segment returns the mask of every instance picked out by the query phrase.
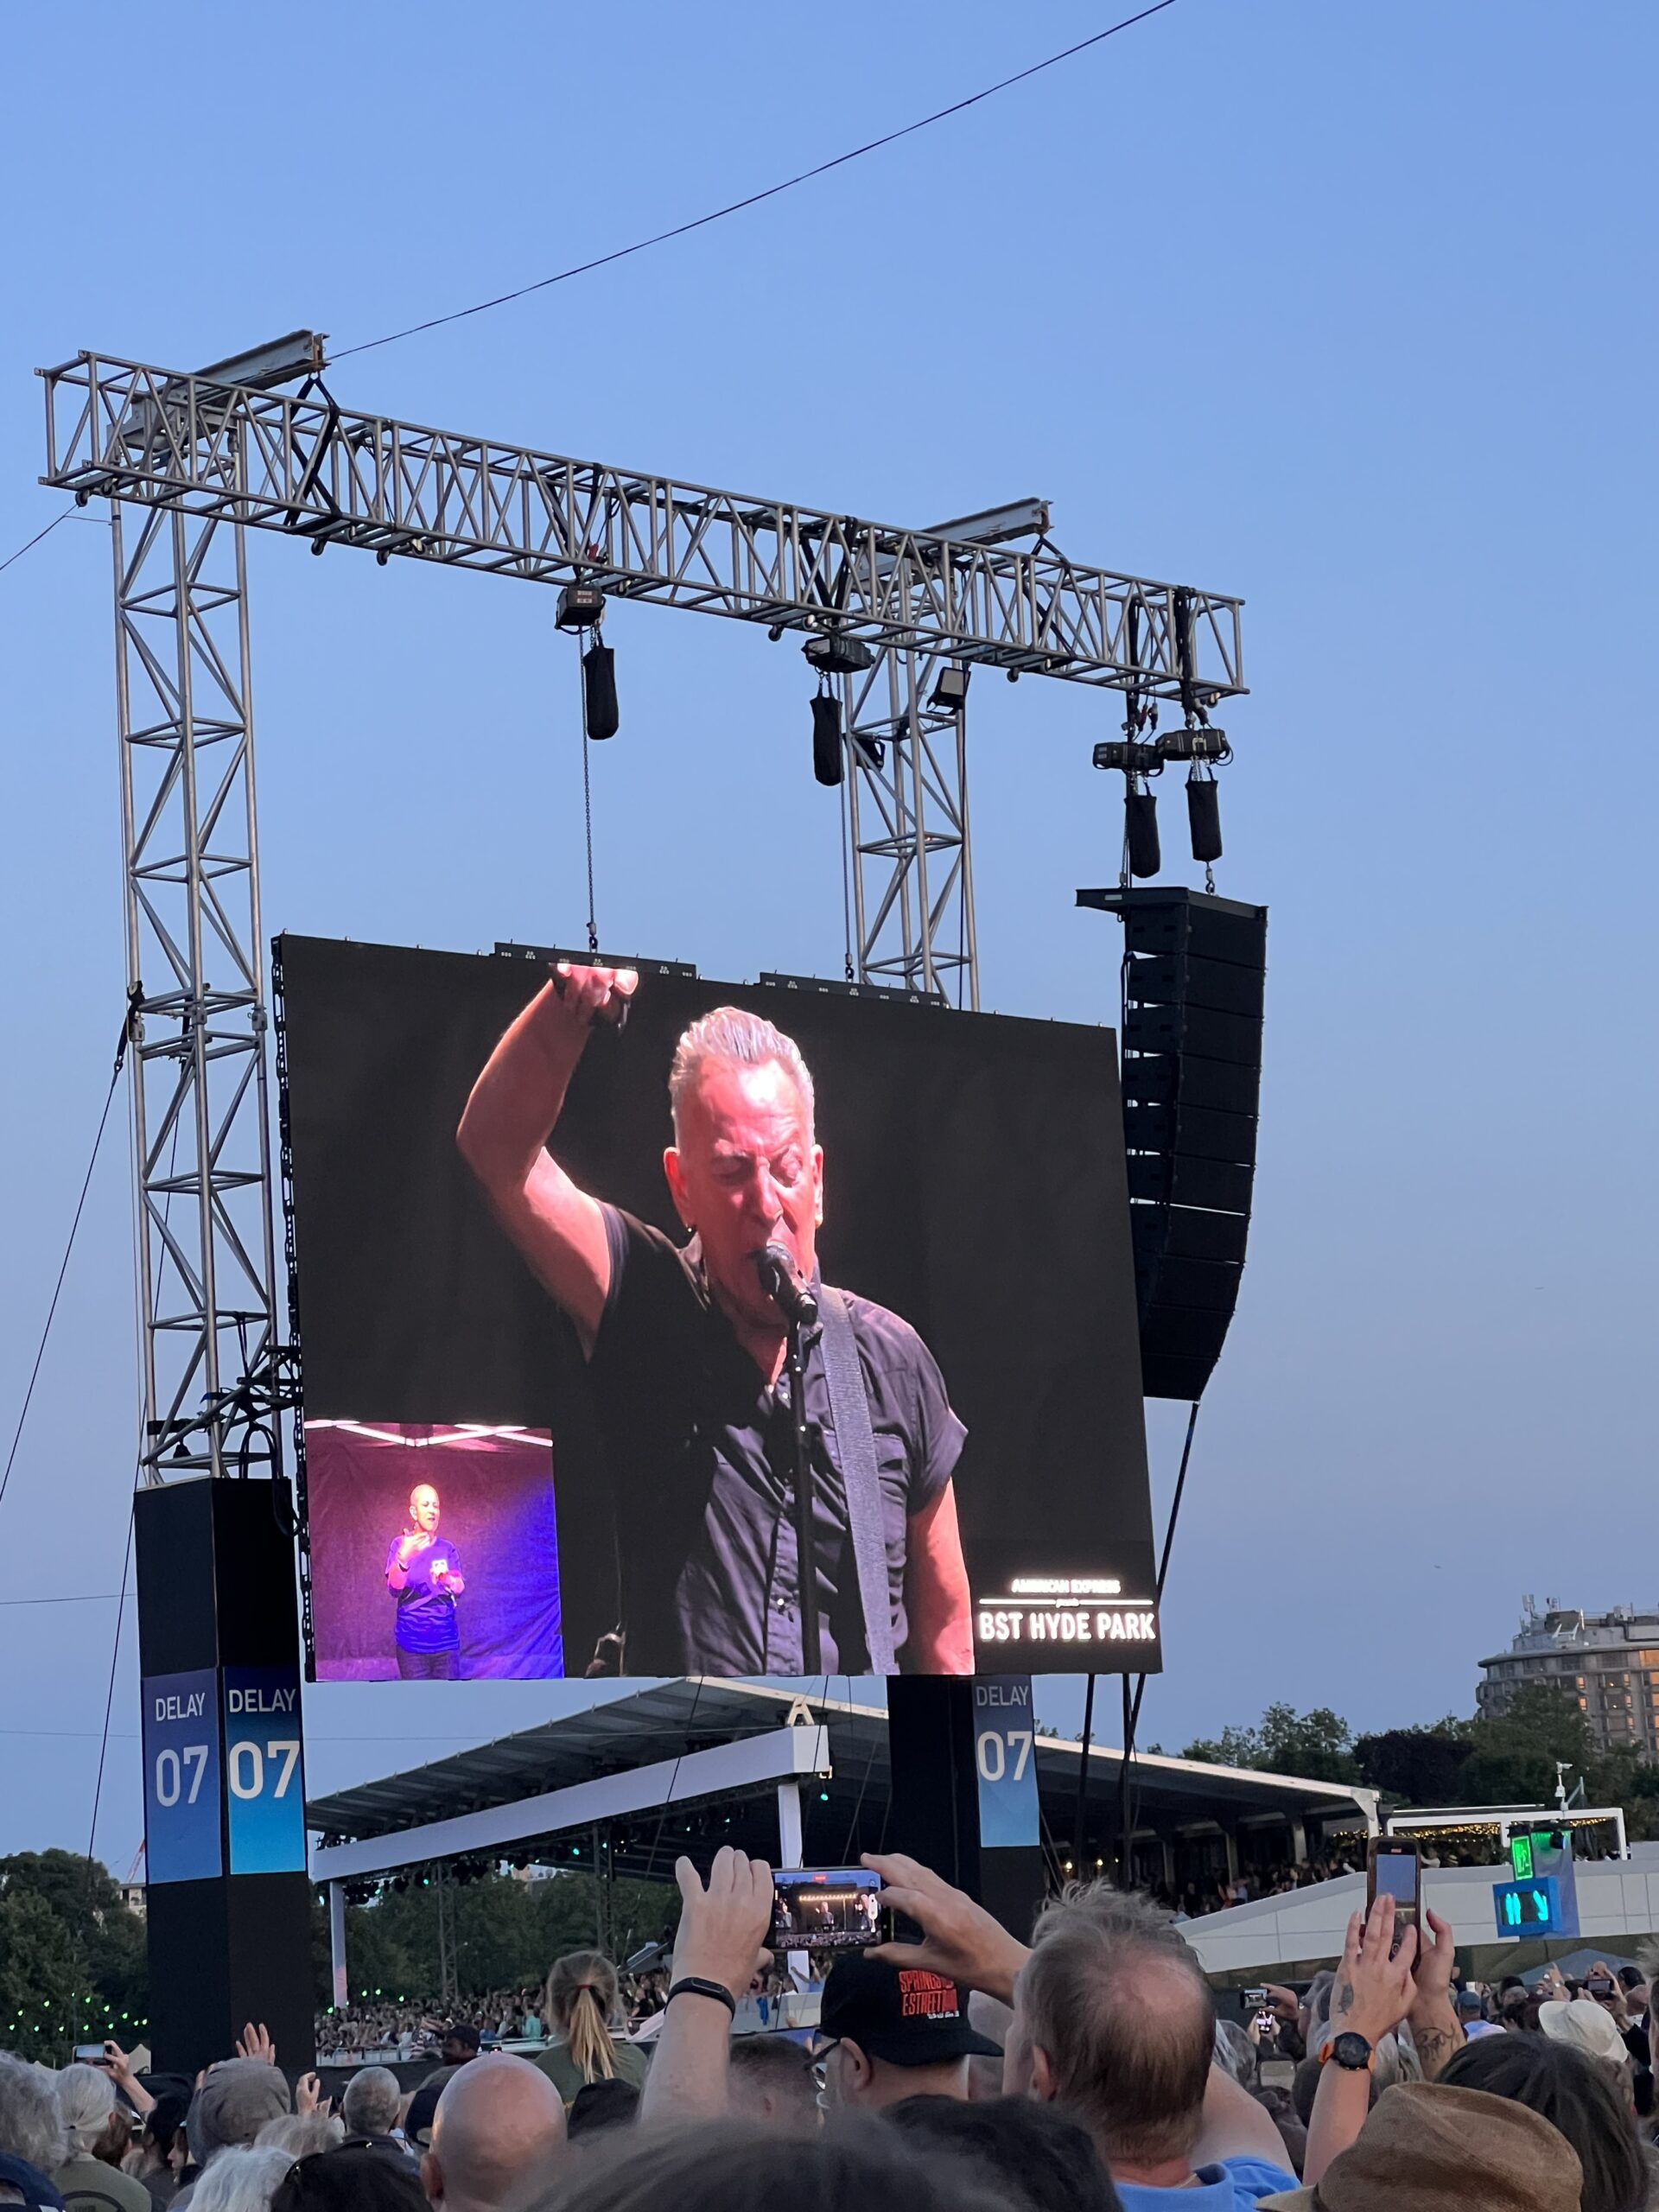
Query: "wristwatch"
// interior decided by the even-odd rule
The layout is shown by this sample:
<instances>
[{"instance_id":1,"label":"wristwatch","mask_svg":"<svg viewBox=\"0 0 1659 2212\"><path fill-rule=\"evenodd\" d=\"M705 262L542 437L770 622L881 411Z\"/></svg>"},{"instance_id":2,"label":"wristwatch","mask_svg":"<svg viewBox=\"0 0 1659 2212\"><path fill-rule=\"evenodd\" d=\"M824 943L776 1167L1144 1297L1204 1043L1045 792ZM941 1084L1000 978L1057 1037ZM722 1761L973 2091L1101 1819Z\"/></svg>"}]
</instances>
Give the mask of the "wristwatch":
<instances>
[{"instance_id":1,"label":"wristwatch","mask_svg":"<svg viewBox=\"0 0 1659 2212\"><path fill-rule=\"evenodd\" d=\"M1370 2070L1374 2068L1375 2056L1373 2046L1363 2036L1349 2030L1326 2040L1319 2051L1319 2059L1321 2065L1333 2060L1340 2069L1351 2071Z\"/></svg>"}]
</instances>

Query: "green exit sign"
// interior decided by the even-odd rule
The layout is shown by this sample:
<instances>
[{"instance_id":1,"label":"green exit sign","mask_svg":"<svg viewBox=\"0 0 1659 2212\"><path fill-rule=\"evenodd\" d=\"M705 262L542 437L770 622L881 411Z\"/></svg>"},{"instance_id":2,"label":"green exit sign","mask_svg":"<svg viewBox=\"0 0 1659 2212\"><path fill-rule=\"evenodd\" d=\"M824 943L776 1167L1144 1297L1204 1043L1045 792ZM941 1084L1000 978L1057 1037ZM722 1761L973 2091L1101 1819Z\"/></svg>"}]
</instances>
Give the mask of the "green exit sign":
<instances>
[{"instance_id":1,"label":"green exit sign","mask_svg":"<svg viewBox=\"0 0 1659 2212\"><path fill-rule=\"evenodd\" d=\"M1531 1880L1535 1872L1535 1860L1532 1837L1524 1834L1513 1836L1510 1840L1510 1850L1513 1878L1518 1882Z\"/></svg>"}]
</instances>

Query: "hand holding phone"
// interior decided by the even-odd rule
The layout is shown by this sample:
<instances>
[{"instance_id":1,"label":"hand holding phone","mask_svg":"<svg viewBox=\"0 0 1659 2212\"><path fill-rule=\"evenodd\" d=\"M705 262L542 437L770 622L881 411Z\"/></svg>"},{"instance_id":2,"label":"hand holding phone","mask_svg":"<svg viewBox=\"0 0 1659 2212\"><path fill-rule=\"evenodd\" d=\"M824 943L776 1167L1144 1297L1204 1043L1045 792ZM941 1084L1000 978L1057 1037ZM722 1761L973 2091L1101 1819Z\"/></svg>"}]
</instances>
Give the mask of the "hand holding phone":
<instances>
[{"instance_id":1,"label":"hand holding phone","mask_svg":"<svg viewBox=\"0 0 1659 2212\"><path fill-rule=\"evenodd\" d=\"M1395 1947L1396 1950L1407 1928L1418 1928L1421 1919L1421 1856L1417 1847L1386 1838L1373 1838L1368 1853L1367 1915L1380 1896L1391 1898L1395 1905Z\"/></svg>"},{"instance_id":2,"label":"hand holding phone","mask_svg":"<svg viewBox=\"0 0 1659 2212\"><path fill-rule=\"evenodd\" d=\"M768 1943L774 1953L793 1950L865 1948L893 1940L892 1914L880 1905L881 1876L861 1866L829 1869L779 1869L773 1874L773 1915Z\"/></svg>"}]
</instances>

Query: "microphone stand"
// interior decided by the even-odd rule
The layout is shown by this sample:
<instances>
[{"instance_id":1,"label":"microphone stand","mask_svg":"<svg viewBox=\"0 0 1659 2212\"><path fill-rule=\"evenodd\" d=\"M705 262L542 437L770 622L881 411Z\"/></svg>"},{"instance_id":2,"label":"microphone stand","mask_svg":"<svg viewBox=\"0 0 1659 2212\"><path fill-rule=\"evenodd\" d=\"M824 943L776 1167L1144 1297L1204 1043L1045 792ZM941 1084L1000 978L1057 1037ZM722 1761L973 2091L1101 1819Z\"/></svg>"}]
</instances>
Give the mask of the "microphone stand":
<instances>
[{"instance_id":1,"label":"microphone stand","mask_svg":"<svg viewBox=\"0 0 1659 2212\"><path fill-rule=\"evenodd\" d=\"M787 1331L785 1368L789 1378L793 1455L794 1505L804 1674L810 1676L822 1672L822 1648L812 1511L813 1485L809 1426L806 1416L804 1365L800 1320L794 1313L786 1313Z\"/></svg>"}]
</instances>

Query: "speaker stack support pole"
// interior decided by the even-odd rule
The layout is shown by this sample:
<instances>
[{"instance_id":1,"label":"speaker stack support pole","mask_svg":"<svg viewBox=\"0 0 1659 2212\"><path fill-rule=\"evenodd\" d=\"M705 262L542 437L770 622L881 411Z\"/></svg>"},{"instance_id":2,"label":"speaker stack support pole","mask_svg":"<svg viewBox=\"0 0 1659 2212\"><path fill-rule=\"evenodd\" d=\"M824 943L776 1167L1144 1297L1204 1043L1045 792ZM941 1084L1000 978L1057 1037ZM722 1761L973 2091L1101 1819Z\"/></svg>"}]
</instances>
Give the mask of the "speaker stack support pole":
<instances>
[{"instance_id":1,"label":"speaker stack support pole","mask_svg":"<svg viewBox=\"0 0 1659 2212\"><path fill-rule=\"evenodd\" d=\"M1044 1894L1030 1677L896 1676L887 1681L891 1790L887 1847L915 1858L984 1904L1013 1934L1026 1941Z\"/></svg>"},{"instance_id":2,"label":"speaker stack support pole","mask_svg":"<svg viewBox=\"0 0 1659 2212\"><path fill-rule=\"evenodd\" d=\"M232 2054L246 2023L264 2024L289 2073L308 2071L315 2061L310 1885L307 1872L297 1620L290 1503L285 1483L203 1478L140 1490L136 1501L151 2042L155 2066L187 2075Z\"/></svg>"}]
</instances>

